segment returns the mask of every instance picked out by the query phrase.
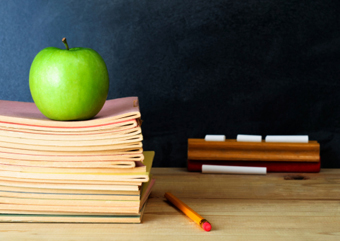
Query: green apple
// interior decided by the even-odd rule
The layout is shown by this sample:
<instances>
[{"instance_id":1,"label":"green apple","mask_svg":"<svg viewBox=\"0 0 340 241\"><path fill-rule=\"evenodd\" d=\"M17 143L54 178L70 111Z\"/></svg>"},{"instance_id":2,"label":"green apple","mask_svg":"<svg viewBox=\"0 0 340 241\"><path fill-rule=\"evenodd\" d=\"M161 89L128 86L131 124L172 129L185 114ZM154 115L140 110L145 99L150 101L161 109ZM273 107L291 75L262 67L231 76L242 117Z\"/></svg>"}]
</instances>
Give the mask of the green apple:
<instances>
[{"instance_id":1,"label":"green apple","mask_svg":"<svg viewBox=\"0 0 340 241\"><path fill-rule=\"evenodd\" d=\"M92 118L101 110L107 98L109 87L109 78L107 68L105 63L101 56L95 51L89 48L69 48L65 38L62 39L67 49L61 49L53 47L49 47L42 50L37 54L32 63L29 75L29 85L32 97L39 110L47 117L54 120L83 120Z\"/></svg>"}]
</instances>

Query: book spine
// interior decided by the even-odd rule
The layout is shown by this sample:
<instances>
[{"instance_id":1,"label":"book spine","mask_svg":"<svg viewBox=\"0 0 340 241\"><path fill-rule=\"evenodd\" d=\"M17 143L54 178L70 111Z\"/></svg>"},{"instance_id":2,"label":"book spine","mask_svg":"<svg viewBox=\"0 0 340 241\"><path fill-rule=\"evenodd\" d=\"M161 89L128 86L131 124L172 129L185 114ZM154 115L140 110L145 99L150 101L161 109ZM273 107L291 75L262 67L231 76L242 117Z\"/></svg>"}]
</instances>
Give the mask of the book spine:
<instances>
[{"instance_id":1,"label":"book spine","mask_svg":"<svg viewBox=\"0 0 340 241\"><path fill-rule=\"evenodd\" d=\"M277 162L249 161L207 161L188 160L187 167L188 171L197 172L201 172L203 164L231 166L241 166L262 167L266 167L268 172L283 172L316 173L320 172L321 162Z\"/></svg>"}]
</instances>

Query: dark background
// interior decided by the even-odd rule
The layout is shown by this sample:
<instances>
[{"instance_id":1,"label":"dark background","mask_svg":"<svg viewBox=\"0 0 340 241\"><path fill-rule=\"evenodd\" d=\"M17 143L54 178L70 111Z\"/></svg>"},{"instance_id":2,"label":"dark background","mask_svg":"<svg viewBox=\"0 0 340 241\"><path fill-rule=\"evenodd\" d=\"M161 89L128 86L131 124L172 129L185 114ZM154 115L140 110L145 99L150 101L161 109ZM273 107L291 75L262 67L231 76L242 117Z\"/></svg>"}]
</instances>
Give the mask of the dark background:
<instances>
[{"instance_id":1,"label":"dark background","mask_svg":"<svg viewBox=\"0 0 340 241\"><path fill-rule=\"evenodd\" d=\"M340 1L314 0L305 1L283 0L190 0L149 0L118 0L114 1L92 0L16 0L10 1L0 0L0 99L32 102L28 82L29 69L35 55L44 48L51 46L63 48L62 37L67 37L70 47L89 47L97 51L106 62L110 77L109 99L128 96L139 96L143 121L144 149L157 151L154 166L186 166L187 138L204 138L205 134L223 134L230 139L235 139L237 134L277 135L282 134L306 134L321 144L322 167L340 167L340 107L340 79Z\"/></svg>"}]
</instances>

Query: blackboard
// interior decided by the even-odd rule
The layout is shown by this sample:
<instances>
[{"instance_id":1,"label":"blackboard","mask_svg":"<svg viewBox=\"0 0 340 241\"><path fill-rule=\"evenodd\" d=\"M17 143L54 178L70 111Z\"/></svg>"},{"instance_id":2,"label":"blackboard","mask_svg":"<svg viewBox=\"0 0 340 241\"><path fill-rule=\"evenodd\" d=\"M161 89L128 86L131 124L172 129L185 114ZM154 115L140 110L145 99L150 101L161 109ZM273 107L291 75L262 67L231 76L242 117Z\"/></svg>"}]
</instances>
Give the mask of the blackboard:
<instances>
[{"instance_id":1,"label":"blackboard","mask_svg":"<svg viewBox=\"0 0 340 241\"><path fill-rule=\"evenodd\" d=\"M304 1L282 0L263 1L207 0L186 1L174 0L169 1L121 0L110 1L98 0L61 0L57 1L33 0L0 1L0 98L7 100L32 101L28 84L30 64L37 53L44 48L51 46L63 48L62 38L67 37L70 47L89 47L97 51L106 62L110 77L109 99L128 96L139 96L143 122L144 149L156 151L154 166L186 166L187 138L203 138L205 134L224 134L227 138L235 139L237 134L277 135L282 134L305 134L321 143L322 167L340 167L340 107L339 83L340 69L340 2L319 0Z\"/></svg>"}]
</instances>

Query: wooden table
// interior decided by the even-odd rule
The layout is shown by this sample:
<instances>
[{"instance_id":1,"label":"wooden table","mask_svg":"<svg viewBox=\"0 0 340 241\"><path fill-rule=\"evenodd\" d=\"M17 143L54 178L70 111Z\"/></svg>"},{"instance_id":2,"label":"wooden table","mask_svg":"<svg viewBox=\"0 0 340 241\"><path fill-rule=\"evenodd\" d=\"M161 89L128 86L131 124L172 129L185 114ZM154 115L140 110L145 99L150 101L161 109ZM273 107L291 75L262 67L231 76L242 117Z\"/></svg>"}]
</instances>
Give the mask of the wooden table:
<instances>
[{"instance_id":1,"label":"wooden table","mask_svg":"<svg viewBox=\"0 0 340 241\"><path fill-rule=\"evenodd\" d=\"M176 240L268 240L272 241L289 240L340 240L340 169L324 169L318 174L303 174L299 175L280 173L263 176L253 175L220 175L193 173L188 173L184 168L153 168L152 172L157 181L149 200L143 220L143 224L74 224L4 223L0 224L0 240L6 241L23 240L82 240ZM171 192L211 222L213 228L211 232L205 232L196 224L173 207L167 203L163 197L165 192Z\"/></svg>"}]
</instances>

